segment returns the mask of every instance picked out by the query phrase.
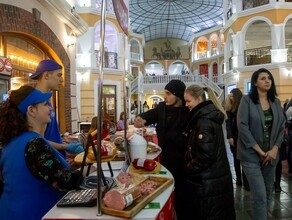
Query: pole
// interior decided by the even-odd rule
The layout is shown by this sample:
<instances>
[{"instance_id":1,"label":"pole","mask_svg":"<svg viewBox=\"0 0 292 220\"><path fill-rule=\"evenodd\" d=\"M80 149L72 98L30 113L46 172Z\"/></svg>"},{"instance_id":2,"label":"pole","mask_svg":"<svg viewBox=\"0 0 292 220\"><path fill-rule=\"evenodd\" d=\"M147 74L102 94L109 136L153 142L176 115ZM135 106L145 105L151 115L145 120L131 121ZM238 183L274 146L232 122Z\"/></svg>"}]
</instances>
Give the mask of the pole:
<instances>
[{"instance_id":1,"label":"pole","mask_svg":"<svg viewBox=\"0 0 292 220\"><path fill-rule=\"evenodd\" d=\"M126 128L128 115L127 112L127 104L126 100L127 96L126 85L127 78L126 77L126 64L127 66L126 59L126 37L124 33L123 34L123 47L124 45L123 52L123 83L123 91L124 101L123 99L124 109L125 116L124 123L124 140L126 140L126 132L127 134Z\"/></svg>"},{"instance_id":2,"label":"pole","mask_svg":"<svg viewBox=\"0 0 292 220\"><path fill-rule=\"evenodd\" d=\"M127 45L126 39L127 39L125 34L123 33L122 37L123 39L123 59L123 89L124 101L123 99L125 116L124 125L124 147L126 152L125 161L126 159L126 164L129 162L131 162L131 159L128 146L127 135L126 124L128 116L129 115L127 111L127 91L126 84L127 80L126 76L127 72L126 69L127 63L127 55L126 51Z\"/></svg>"},{"instance_id":3,"label":"pole","mask_svg":"<svg viewBox=\"0 0 292 220\"><path fill-rule=\"evenodd\" d=\"M105 33L105 29L106 9L105 11L106 0L102 0L101 11L101 19L100 32L99 57L99 72L100 72L99 76L98 97L98 105L97 130L98 128L97 137L97 159L96 157L97 165L97 215L100 216L102 215L101 208L102 192L101 187L102 189L101 181L102 177L101 162L101 146L102 118L102 101L103 81L103 77L104 55L104 43Z\"/></svg>"}]
</instances>

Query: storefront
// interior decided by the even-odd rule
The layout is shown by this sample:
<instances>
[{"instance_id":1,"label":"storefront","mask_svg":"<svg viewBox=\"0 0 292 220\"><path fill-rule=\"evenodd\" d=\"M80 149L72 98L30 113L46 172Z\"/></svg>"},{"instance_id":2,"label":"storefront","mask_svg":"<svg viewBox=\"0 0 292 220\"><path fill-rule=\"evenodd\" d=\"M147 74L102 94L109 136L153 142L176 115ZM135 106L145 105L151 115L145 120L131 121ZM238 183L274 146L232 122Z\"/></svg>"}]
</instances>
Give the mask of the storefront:
<instances>
[{"instance_id":1,"label":"storefront","mask_svg":"<svg viewBox=\"0 0 292 220\"><path fill-rule=\"evenodd\" d=\"M77 131L77 122L78 115L76 107L73 111L71 107L72 95L72 90L75 87L70 84L72 79L74 84L77 77L71 77L75 72L74 57L75 59L75 46L68 47L67 43L67 39L71 32L75 30L73 26L70 28L64 24L64 20L60 20L58 13L52 13L53 8L47 8L42 5L42 2L31 0L11 3L10 1L3 0L0 5L0 12L1 16L0 21L0 56L10 58L13 70L6 89L6 82L2 83L3 90L12 89L16 89L25 84L33 85L35 82L29 79L29 75L34 72L39 62L44 59L52 59L63 65L63 73L64 83L59 92L54 93L53 102L57 115L61 133ZM68 5L61 5L56 8L59 9L65 7ZM73 17L73 21L78 20L73 14L69 16Z\"/></svg>"}]
</instances>

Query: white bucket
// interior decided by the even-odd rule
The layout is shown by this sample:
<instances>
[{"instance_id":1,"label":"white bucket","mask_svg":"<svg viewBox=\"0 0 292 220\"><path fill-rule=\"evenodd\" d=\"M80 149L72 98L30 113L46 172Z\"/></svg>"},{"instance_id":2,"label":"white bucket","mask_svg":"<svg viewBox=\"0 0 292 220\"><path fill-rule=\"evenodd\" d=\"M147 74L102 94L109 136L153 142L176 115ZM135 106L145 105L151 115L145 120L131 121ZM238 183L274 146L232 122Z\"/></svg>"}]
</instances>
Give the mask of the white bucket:
<instances>
[{"instance_id":1,"label":"white bucket","mask_svg":"<svg viewBox=\"0 0 292 220\"><path fill-rule=\"evenodd\" d=\"M129 146L130 156L132 161L137 158L146 158L147 156L147 142L141 135L135 134L129 138Z\"/></svg>"}]
</instances>

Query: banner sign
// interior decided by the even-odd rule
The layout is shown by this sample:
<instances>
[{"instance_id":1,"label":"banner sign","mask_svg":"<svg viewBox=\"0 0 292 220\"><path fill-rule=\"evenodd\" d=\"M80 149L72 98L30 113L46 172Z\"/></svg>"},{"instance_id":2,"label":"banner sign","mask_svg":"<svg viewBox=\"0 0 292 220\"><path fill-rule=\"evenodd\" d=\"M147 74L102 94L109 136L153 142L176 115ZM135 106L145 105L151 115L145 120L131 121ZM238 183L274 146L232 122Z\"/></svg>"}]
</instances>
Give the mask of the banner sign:
<instances>
[{"instance_id":1,"label":"banner sign","mask_svg":"<svg viewBox=\"0 0 292 220\"><path fill-rule=\"evenodd\" d=\"M12 67L11 60L10 58L0 57L0 74L8 75L11 76L12 72Z\"/></svg>"},{"instance_id":2,"label":"banner sign","mask_svg":"<svg viewBox=\"0 0 292 220\"><path fill-rule=\"evenodd\" d=\"M120 26L125 34L128 35L128 9L124 1L125 0L113 0L114 12L115 10L116 17L118 21Z\"/></svg>"}]
</instances>

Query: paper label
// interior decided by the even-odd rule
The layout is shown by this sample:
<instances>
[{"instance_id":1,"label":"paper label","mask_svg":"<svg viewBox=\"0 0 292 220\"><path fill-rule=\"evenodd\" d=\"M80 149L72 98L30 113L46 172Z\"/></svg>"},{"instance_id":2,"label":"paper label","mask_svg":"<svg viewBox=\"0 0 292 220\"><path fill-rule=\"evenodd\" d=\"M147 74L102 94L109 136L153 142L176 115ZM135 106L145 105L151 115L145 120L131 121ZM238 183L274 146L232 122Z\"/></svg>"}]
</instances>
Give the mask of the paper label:
<instances>
[{"instance_id":1,"label":"paper label","mask_svg":"<svg viewBox=\"0 0 292 220\"><path fill-rule=\"evenodd\" d=\"M126 206L126 207L130 206L133 202L134 198L133 200L133 196L131 193L125 196Z\"/></svg>"},{"instance_id":2,"label":"paper label","mask_svg":"<svg viewBox=\"0 0 292 220\"><path fill-rule=\"evenodd\" d=\"M140 167L144 168L144 165L145 159L141 158L140 157L137 161L137 166Z\"/></svg>"}]
</instances>

